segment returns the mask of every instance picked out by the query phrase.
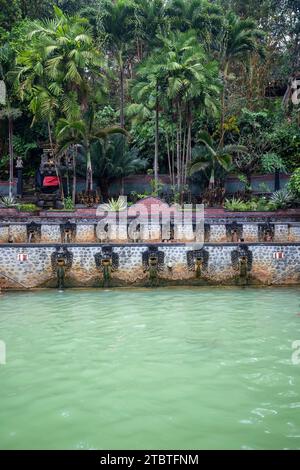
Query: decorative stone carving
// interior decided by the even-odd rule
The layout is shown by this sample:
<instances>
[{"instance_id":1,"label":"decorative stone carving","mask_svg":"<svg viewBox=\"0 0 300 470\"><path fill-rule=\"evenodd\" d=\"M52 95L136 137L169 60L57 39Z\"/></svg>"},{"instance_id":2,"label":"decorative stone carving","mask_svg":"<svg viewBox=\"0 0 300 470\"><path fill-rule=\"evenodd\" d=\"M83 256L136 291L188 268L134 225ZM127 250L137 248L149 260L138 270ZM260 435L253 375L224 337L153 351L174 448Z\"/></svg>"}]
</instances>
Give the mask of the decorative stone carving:
<instances>
[{"instance_id":1,"label":"decorative stone carving","mask_svg":"<svg viewBox=\"0 0 300 470\"><path fill-rule=\"evenodd\" d=\"M164 262L165 256L164 252L159 250L158 247L155 247L149 246L147 251L142 252L142 261L144 270L148 270L150 267L150 260L155 258L157 260L156 264L158 270L162 270L164 267Z\"/></svg>"},{"instance_id":2,"label":"decorative stone carving","mask_svg":"<svg viewBox=\"0 0 300 470\"><path fill-rule=\"evenodd\" d=\"M62 243L72 243L75 241L76 237L76 224L72 223L69 221L60 226L61 233Z\"/></svg>"},{"instance_id":3,"label":"decorative stone carving","mask_svg":"<svg viewBox=\"0 0 300 470\"><path fill-rule=\"evenodd\" d=\"M106 246L102 248L101 252L94 255L96 267L102 271L103 271L105 259L110 261L110 263L112 271L116 271L119 267L119 255L112 250L114 249L110 246Z\"/></svg>"},{"instance_id":4,"label":"decorative stone carving","mask_svg":"<svg viewBox=\"0 0 300 470\"><path fill-rule=\"evenodd\" d=\"M274 240L275 228L274 224L268 223L264 223L266 224L259 224L258 227L258 238L259 242L273 242Z\"/></svg>"},{"instance_id":5,"label":"decorative stone carving","mask_svg":"<svg viewBox=\"0 0 300 470\"><path fill-rule=\"evenodd\" d=\"M27 225L27 239L28 243L39 243L41 240L41 226L42 225L31 222L31 223Z\"/></svg>"},{"instance_id":6,"label":"decorative stone carving","mask_svg":"<svg viewBox=\"0 0 300 470\"><path fill-rule=\"evenodd\" d=\"M226 231L227 241L231 243L236 243L240 241L243 236L243 225L235 222L226 225Z\"/></svg>"},{"instance_id":7,"label":"decorative stone carving","mask_svg":"<svg viewBox=\"0 0 300 470\"><path fill-rule=\"evenodd\" d=\"M64 265L67 272L68 271L72 268L73 260L73 253L72 253L64 246L60 246L62 247L57 247L55 252L52 253L51 258L51 262L53 273L56 273L59 262L60 262L64 261Z\"/></svg>"},{"instance_id":8,"label":"decorative stone carving","mask_svg":"<svg viewBox=\"0 0 300 470\"><path fill-rule=\"evenodd\" d=\"M247 272L251 272L253 260L253 256L252 252L247 245L240 245L237 249L232 251L231 256L232 265L235 271L240 271L242 267L241 265L245 265L246 269Z\"/></svg>"}]
</instances>

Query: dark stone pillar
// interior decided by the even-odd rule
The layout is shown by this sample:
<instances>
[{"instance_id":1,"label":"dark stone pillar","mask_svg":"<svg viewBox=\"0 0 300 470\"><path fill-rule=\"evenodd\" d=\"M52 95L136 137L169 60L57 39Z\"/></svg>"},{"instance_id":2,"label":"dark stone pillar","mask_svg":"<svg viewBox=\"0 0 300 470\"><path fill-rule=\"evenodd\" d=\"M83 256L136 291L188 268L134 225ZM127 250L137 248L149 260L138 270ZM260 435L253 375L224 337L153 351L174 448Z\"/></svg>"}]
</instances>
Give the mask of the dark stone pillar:
<instances>
[{"instance_id":1,"label":"dark stone pillar","mask_svg":"<svg viewBox=\"0 0 300 470\"><path fill-rule=\"evenodd\" d=\"M17 195L18 197L22 197L23 193L23 163L21 158L19 157L18 156L16 165L17 173Z\"/></svg>"},{"instance_id":2,"label":"dark stone pillar","mask_svg":"<svg viewBox=\"0 0 300 470\"><path fill-rule=\"evenodd\" d=\"M18 168L17 171L17 179L18 177L17 184L17 196L18 196L22 197L23 191L23 170L22 168Z\"/></svg>"}]
</instances>

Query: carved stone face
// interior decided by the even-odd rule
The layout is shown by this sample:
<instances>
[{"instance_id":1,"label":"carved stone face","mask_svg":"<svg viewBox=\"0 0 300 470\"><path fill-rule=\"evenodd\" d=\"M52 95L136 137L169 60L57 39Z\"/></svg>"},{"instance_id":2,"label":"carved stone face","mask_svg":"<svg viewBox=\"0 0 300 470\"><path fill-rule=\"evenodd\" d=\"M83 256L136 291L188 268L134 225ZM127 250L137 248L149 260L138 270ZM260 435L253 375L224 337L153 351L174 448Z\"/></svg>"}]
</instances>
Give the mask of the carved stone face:
<instances>
[{"instance_id":1,"label":"carved stone face","mask_svg":"<svg viewBox=\"0 0 300 470\"><path fill-rule=\"evenodd\" d=\"M41 168L41 173L47 176L52 176L56 174L55 165L54 161L50 158L47 160L42 161Z\"/></svg>"},{"instance_id":2,"label":"carved stone face","mask_svg":"<svg viewBox=\"0 0 300 470\"><path fill-rule=\"evenodd\" d=\"M157 266L158 262L158 258L153 256L152 255L149 259L149 265L153 267L156 266Z\"/></svg>"},{"instance_id":3,"label":"carved stone face","mask_svg":"<svg viewBox=\"0 0 300 470\"><path fill-rule=\"evenodd\" d=\"M103 267L107 267L111 265L111 260L109 259L103 259L102 261L102 265Z\"/></svg>"},{"instance_id":4,"label":"carved stone face","mask_svg":"<svg viewBox=\"0 0 300 470\"><path fill-rule=\"evenodd\" d=\"M66 265L65 259L61 258L60 257L57 261L57 265L60 267L62 267Z\"/></svg>"}]
</instances>

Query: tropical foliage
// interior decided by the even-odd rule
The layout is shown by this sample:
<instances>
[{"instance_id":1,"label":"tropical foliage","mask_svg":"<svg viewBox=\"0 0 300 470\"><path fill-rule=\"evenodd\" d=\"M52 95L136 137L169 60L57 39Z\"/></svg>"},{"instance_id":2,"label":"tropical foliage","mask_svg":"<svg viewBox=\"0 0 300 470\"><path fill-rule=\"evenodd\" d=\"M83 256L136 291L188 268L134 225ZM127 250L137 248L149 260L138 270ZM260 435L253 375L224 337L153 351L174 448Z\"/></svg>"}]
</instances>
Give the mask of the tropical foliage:
<instances>
[{"instance_id":1,"label":"tropical foliage","mask_svg":"<svg viewBox=\"0 0 300 470\"><path fill-rule=\"evenodd\" d=\"M300 7L295 0L217 0L32 0L0 1L0 177L8 180L11 198L16 157L23 157L26 178L33 177L40 163L41 146L50 145L58 174L62 180L67 179L67 196L76 201L77 176L85 176L87 193L99 188L103 199L107 200L113 183L118 180L123 188L123 177L135 173L153 171L154 193L159 194L160 174L169 175L169 186L178 199L195 184L205 192L223 188L226 175L230 172L244 182L245 197L251 198L253 174L258 173L274 174L274 189L280 189L280 173L295 173L290 184L291 191L298 194L297 174L300 158L300 114L293 98L295 80L300 79L299 47ZM276 192L273 198L279 206L289 205L289 194ZM73 185L72 194L69 189L69 171L62 162L70 160Z\"/></svg>"}]
</instances>

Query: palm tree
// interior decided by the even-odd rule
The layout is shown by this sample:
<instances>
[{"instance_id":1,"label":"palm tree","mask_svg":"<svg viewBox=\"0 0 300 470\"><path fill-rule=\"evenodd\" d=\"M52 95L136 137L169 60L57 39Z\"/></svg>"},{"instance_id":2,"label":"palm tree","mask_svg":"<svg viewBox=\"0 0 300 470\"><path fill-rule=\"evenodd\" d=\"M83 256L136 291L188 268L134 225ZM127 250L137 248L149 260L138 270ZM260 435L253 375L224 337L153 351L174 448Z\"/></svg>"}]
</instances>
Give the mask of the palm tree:
<instances>
[{"instance_id":1,"label":"palm tree","mask_svg":"<svg viewBox=\"0 0 300 470\"><path fill-rule=\"evenodd\" d=\"M91 98L95 101L102 96L102 82L98 81L102 77L101 68L103 61L100 52L95 48L87 21L77 16L67 16L59 8L54 7L55 17L51 20L45 20L30 22L30 31L27 36L29 42L19 54L17 58L18 67L16 73L16 80L19 86L20 98L28 100L28 106L34 117L33 124L36 120L47 121L49 139L53 154L55 157L55 145L53 141L52 132L55 122L63 115L67 123L73 123L76 131L80 127L79 123L84 123L82 116L87 114ZM88 174L91 174L89 165ZM82 130L85 125L80 125ZM87 184L92 186L92 181Z\"/></svg>"},{"instance_id":2,"label":"palm tree","mask_svg":"<svg viewBox=\"0 0 300 470\"><path fill-rule=\"evenodd\" d=\"M124 141L124 136L120 135L116 135L104 141L98 141L93 144L91 149L92 159L94 170L94 176L98 179L101 192L104 199L107 199L109 195L109 187L111 183L117 179L121 179L122 183L122 194L123 192L123 177L134 174L141 170L144 170L148 162L142 159L138 155L137 150L133 148L129 150Z\"/></svg>"},{"instance_id":3,"label":"palm tree","mask_svg":"<svg viewBox=\"0 0 300 470\"><path fill-rule=\"evenodd\" d=\"M27 90L30 86L31 82L35 82L40 77L46 78L48 87L55 95L61 95L66 92L72 92L76 93L81 109L84 113L88 107L88 97L94 84L95 79L99 80L102 75L101 68L104 64L102 55L94 45L87 19L76 16L66 16L59 8L54 6L55 16L53 20L44 20L33 22L28 37L31 42L31 48L27 48L19 54L17 62L24 67L20 69L19 76L24 75L28 77L23 84Z\"/></svg>"},{"instance_id":4,"label":"palm tree","mask_svg":"<svg viewBox=\"0 0 300 470\"><path fill-rule=\"evenodd\" d=\"M9 81L8 78L11 70L14 66L14 54L8 43L7 43L0 47L0 78L2 85L2 98L0 104L4 105L4 108L0 110L0 120L7 119L8 123L8 135L9 157L9 197L13 197L13 187L14 165L13 131L13 126L14 120L18 118L22 114L21 110L12 106L11 99L12 90L8 85Z\"/></svg>"},{"instance_id":5,"label":"palm tree","mask_svg":"<svg viewBox=\"0 0 300 470\"><path fill-rule=\"evenodd\" d=\"M60 146L59 155L72 146L79 145L82 147L86 160L86 191L93 191L93 172L91 156L91 144L102 139L106 139L109 135L116 134L120 134L127 135L127 132L123 129L119 127L102 128L98 128L97 124L94 119L94 111L90 108L88 112L85 115L83 119L74 121L63 118L58 121L56 129L56 135Z\"/></svg>"},{"instance_id":6,"label":"palm tree","mask_svg":"<svg viewBox=\"0 0 300 470\"><path fill-rule=\"evenodd\" d=\"M126 69L126 64L130 47L134 38L134 25L135 5L133 0L116 0L113 2L105 0L100 5L102 9L101 14L100 24L99 28L103 31L104 40L108 48L108 54L113 56L118 68L119 76L120 102L120 125L123 129L125 126L125 99Z\"/></svg>"},{"instance_id":7,"label":"palm tree","mask_svg":"<svg viewBox=\"0 0 300 470\"><path fill-rule=\"evenodd\" d=\"M163 126L165 129L172 130L176 129L176 164L172 161L175 156L172 151L172 160L168 150L168 162L171 180L173 181L173 170L176 166L178 188L185 184L187 176L187 165L191 161L192 147L192 136L193 120L195 111L200 109L207 111L216 112L216 101L219 91L217 64L209 60L203 48L199 44L196 36L193 30L185 33L171 33L157 36L162 46L154 50L152 54L142 63L139 69L131 91L134 102L129 108L131 116L138 115L143 118L147 118L155 113L155 141L154 166L155 182L158 177L158 158L159 122L163 115L174 125ZM166 137L168 149L170 147L167 132Z\"/></svg>"},{"instance_id":8,"label":"palm tree","mask_svg":"<svg viewBox=\"0 0 300 470\"><path fill-rule=\"evenodd\" d=\"M185 32L191 29L195 30L198 38L205 48L209 52L216 43L223 25L223 12L220 6L204 0L167 0L165 10L165 15L169 20L171 30Z\"/></svg>"},{"instance_id":9,"label":"palm tree","mask_svg":"<svg viewBox=\"0 0 300 470\"><path fill-rule=\"evenodd\" d=\"M131 92L131 96L134 102L129 105L127 109L128 116L139 121L145 121L154 117L155 125L154 166L153 164L154 174L154 178L155 184L158 184L159 158L159 114L164 100L164 96L161 92L161 83L164 78L163 73L160 56L153 54L146 59L140 66L137 71L137 78L132 81Z\"/></svg>"},{"instance_id":10,"label":"palm tree","mask_svg":"<svg viewBox=\"0 0 300 470\"><path fill-rule=\"evenodd\" d=\"M8 132L9 154L9 197L12 197L13 178L14 170L14 160L13 137L13 123L15 119L19 117L22 113L19 109L13 108L10 105L7 101L7 105L4 109L0 110L0 120L6 118L8 121Z\"/></svg>"},{"instance_id":11,"label":"palm tree","mask_svg":"<svg viewBox=\"0 0 300 470\"><path fill-rule=\"evenodd\" d=\"M247 148L239 145L227 145L222 148L215 144L211 136L205 131L201 131L198 136L198 141L205 146L200 149L199 153L191 164L189 170L189 174L190 176L200 171L209 171L209 187L213 188L215 184L215 177L217 166L227 171L231 168L232 160L232 154L239 152L247 153Z\"/></svg>"},{"instance_id":12,"label":"palm tree","mask_svg":"<svg viewBox=\"0 0 300 470\"><path fill-rule=\"evenodd\" d=\"M29 108L35 119L45 119L48 123L49 139L52 144L51 130L55 120L63 113L66 117L74 120L80 118L80 113L87 112L89 96L96 94L93 88L97 77L97 86L101 76L102 56L94 46L87 21L77 16L70 17L65 15L59 8L54 7L55 17L51 20L32 21L29 25L28 39L29 43L19 53L17 57L16 81L21 98L29 101ZM102 91L99 85L97 90Z\"/></svg>"},{"instance_id":13,"label":"palm tree","mask_svg":"<svg viewBox=\"0 0 300 470\"><path fill-rule=\"evenodd\" d=\"M221 102L220 145L222 146L224 142L225 101L226 103L227 82L229 77L230 67L234 62L242 61L248 58L254 52L258 51L262 54L263 50L259 41L263 37L263 33L258 29L255 21L251 19L241 19L234 12L229 12L226 17L220 51L220 58L223 80L223 88Z\"/></svg>"},{"instance_id":14,"label":"palm tree","mask_svg":"<svg viewBox=\"0 0 300 470\"><path fill-rule=\"evenodd\" d=\"M208 111L215 115L217 108L217 100L219 93L218 70L217 63L209 60L203 48L198 42L196 35L193 31L183 33L171 33L166 36L160 36L163 46L159 55L163 78L161 86L161 93L165 93L171 105L173 117L173 121L177 126L176 134L177 186L179 188L186 183L187 173L187 168L191 160L192 152L192 131L194 115L195 110Z\"/></svg>"},{"instance_id":15,"label":"palm tree","mask_svg":"<svg viewBox=\"0 0 300 470\"><path fill-rule=\"evenodd\" d=\"M148 0L146 3L145 0L134 0L135 12L133 20L134 24L134 38L136 45L135 59L139 62L141 62L153 48L157 43L157 34L168 27L164 0Z\"/></svg>"}]
</instances>

